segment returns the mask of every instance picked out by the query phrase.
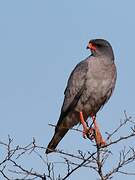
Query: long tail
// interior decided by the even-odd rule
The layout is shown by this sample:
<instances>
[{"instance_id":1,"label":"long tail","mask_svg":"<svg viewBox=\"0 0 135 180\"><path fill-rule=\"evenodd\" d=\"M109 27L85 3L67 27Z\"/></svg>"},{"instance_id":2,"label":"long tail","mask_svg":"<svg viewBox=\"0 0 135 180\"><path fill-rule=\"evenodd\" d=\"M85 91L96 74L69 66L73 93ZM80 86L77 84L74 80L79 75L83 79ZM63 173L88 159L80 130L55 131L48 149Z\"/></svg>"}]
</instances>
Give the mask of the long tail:
<instances>
[{"instance_id":1,"label":"long tail","mask_svg":"<svg viewBox=\"0 0 135 180\"><path fill-rule=\"evenodd\" d=\"M46 154L50 153L54 151L58 144L62 139L68 131L70 129L62 128L60 129L58 129L56 130L54 135L52 139L48 145L47 149L46 150Z\"/></svg>"}]
</instances>

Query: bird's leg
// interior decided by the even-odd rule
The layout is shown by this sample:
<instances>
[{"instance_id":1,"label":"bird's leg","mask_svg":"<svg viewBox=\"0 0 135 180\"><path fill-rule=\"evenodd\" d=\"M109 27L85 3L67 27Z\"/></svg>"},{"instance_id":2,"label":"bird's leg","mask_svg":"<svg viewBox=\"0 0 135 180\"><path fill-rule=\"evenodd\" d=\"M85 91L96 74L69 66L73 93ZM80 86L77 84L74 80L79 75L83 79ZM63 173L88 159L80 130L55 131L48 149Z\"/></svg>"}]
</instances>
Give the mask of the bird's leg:
<instances>
[{"instance_id":1,"label":"bird's leg","mask_svg":"<svg viewBox=\"0 0 135 180\"><path fill-rule=\"evenodd\" d=\"M82 111L80 113L80 120L83 127L83 137L86 138L86 135L88 131L88 128L86 123L84 119Z\"/></svg>"},{"instance_id":2,"label":"bird's leg","mask_svg":"<svg viewBox=\"0 0 135 180\"><path fill-rule=\"evenodd\" d=\"M106 144L104 140L103 139L98 126L96 121L96 117L93 115L91 115L91 117L93 121L95 133L95 140L97 145L100 146L104 146Z\"/></svg>"},{"instance_id":3,"label":"bird's leg","mask_svg":"<svg viewBox=\"0 0 135 180\"><path fill-rule=\"evenodd\" d=\"M93 137L94 132L94 129L93 128L89 128L84 119L82 111L80 113L80 120L83 127L83 137L86 138L87 137L91 140L93 140L94 136Z\"/></svg>"}]
</instances>

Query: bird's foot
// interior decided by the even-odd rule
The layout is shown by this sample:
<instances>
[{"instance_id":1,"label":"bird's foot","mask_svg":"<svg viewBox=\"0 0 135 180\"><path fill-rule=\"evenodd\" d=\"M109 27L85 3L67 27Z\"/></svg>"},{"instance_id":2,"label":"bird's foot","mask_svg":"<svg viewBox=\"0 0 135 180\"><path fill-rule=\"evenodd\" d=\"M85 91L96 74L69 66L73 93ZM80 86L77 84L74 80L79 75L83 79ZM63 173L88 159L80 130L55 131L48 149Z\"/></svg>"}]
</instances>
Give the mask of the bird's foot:
<instances>
[{"instance_id":1,"label":"bird's foot","mask_svg":"<svg viewBox=\"0 0 135 180\"><path fill-rule=\"evenodd\" d=\"M97 145L100 146L104 146L106 144L102 137L102 136L97 125L95 116L91 116L93 121L94 127L95 128L89 127L88 127L84 119L83 114L84 113L80 112L80 119L81 123L83 126L83 138L86 138L84 139L88 138L92 141L94 138L95 140Z\"/></svg>"},{"instance_id":2,"label":"bird's foot","mask_svg":"<svg viewBox=\"0 0 135 180\"><path fill-rule=\"evenodd\" d=\"M95 137L95 132L94 128L90 128L86 127L88 128L83 129L83 138L86 138L84 139L88 138L92 141Z\"/></svg>"},{"instance_id":3,"label":"bird's foot","mask_svg":"<svg viewBox=\"0 0 135 180\"><path fill-rule=\"evenodd\" d=\"M93 121L95 133L95 136L94 136L96 144L98 147L101 147L106 145L106 143L103 139L98 126L96 121L96 117L93 115L91 115L91 117Z\"/></svg>"},{"instance_id":4,"label":"bird's foot","mask_svg":"<svg viewBox=\"0 0 135 180\"><path fill-rule=\"evenodd\" d=\"M88 132L88 128L84 128L83 131L82 135L85 140L87 137Z\"/></svg>"},{"instance_id":5,"label":"bird's foot","mask_svg":"<svg viewBox=\"0 0 135 180\"><path fill-rule=\"evenodd\" d=\"M103 138L99 130L100 129L95 129L95 140L98 147L102 147L106 145L106 143Z\"/></svg>"},{"instance_id":6,"label":"bird's foot","mask_svg":"<svg viewBox=\"0 0 135 180\"><path fill-rule=\"evenodd\" d=\"M80 112L80 120L83 127L83 138L87 139L85 138L87 138L87 133L88 135L89 128L88 128L83 116L83 114L84 113Z\"/></svg>"},{"instance_id":7,"label":"bird's foot","mask_svg":"<svg viewBox=\"0 0 135 180\"><path fill-rule=\"evenodd\" d=\"M86 133L87 138L91 140L92 142L94 140L95 136L95 129L93 128L88 128L87 135Z\"/></svg>"}]
</instances>

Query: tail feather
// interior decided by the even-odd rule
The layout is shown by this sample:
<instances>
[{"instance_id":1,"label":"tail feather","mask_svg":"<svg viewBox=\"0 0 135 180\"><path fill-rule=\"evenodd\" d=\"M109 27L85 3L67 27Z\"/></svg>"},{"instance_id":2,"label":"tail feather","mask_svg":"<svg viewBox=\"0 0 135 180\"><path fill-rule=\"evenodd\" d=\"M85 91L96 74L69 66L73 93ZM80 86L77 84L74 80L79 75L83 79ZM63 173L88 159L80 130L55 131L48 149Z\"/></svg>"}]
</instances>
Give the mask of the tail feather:
<instances>
[{"instance_id":1,"label":"tail feather","mask_svg":"<svg viewBox=\"0 0 135 180\"><path fill-rule=\"evenodd\" d=\"M62 128L64 129L60 129L56 131L52 139L48 145L46 150L46 154L50 153L54 151L58 144L62 139L68 131L70 129L68 129Z\"/></svg>"},{"instance_id":2,"label":"tail feather","mask_svg":"<svg viewBox=\"0 0 135 180\"><path fill-rule=\"evenodd\" d=\"M57 146L58 144L62 139L68 131L71 128L78 123L79 115L79 113L75 111L71 111L73 112L69 112L68 115L64 112L61 113L60 117L56 126L54 135L52 139L48 145L47 150L46 148L46 152L47 154L53 152Z\"/></svg>"}]
</instances>

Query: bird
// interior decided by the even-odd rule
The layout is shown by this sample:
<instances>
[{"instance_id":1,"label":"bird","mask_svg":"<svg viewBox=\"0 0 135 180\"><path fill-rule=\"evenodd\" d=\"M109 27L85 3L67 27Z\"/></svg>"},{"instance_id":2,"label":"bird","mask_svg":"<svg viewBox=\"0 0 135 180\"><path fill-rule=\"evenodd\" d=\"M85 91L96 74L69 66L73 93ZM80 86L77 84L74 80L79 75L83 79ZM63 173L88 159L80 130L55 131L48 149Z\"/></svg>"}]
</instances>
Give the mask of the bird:
<instances>
[{"instance_id":1,"label":"bird","mask_svg":"<svg viewBox=\"0 0 135 180\"><path fill-rule=\"evenodd\" d=\"M90 135L92 140L94 135L96 144L103 147L106 143L102 137L97 122L96 117L97 113L105 104L111 96L115 87L117 76L117 69L116 69L114 53L111 44L107 40L103 39L93 39L88 42L86 49L90 50L90 54L87 58L82 61L78 63L71 73L68 80L66 88L64 92L64 99L60 114L59 119L55 128L54 136L52 138L46 149L46 154L54 152L58 144L62 139L68 131L70 129L74 126L80 123L83 127L83 136L84 138L88 137L88 133L92 134ZM90 116L92 120L94 128L89 128L87 125L87 121Z\"/></svg>"}]
</instances>

